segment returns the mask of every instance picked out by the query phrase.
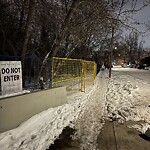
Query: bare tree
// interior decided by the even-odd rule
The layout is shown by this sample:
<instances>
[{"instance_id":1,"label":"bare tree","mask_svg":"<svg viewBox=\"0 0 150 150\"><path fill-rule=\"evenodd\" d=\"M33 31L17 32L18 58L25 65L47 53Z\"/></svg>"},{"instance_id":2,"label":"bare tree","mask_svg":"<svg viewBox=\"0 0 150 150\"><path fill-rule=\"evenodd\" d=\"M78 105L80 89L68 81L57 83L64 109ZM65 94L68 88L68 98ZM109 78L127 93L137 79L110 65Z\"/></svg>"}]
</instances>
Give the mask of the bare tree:
<instances>
[{"instance_id":1,"label":"bare tree","mask_svg":"<svg viewBox=\"0 0 150 150\"><path fill-rule=\"evenodd\" d=\"M41 67L41 68L39 73L40 77L43 70L49 56L51 57L49 58L51 58L56 55L59 49L59 46L63 38L64 38L65 32L66 31L69 24L69 22L71 18L73 13L77 6L80 1L81 0L73 0L72 5L70 7L70 9L69 9L67 14L64 20L64 22L62 31L60 31L57 35L53 44L51 47L50 51L49 51L44 60Z\"/></svg>"},{"instance_id":2,"label":"bare tree","mask_svg":"<svg viewBox=\"0 0 150 150\"><path fill-rule=\"evenodd\" d=\"M24 67L24 58L26 55L27 47L29 39L30 34L31 22L33 18L35 7L35 3L36 5L35 0L30 0L29 3L29 9L26 23L25 28L24 38L23 42L22 55L23 59L22 63Z\"/></svg>"}]
</instances>

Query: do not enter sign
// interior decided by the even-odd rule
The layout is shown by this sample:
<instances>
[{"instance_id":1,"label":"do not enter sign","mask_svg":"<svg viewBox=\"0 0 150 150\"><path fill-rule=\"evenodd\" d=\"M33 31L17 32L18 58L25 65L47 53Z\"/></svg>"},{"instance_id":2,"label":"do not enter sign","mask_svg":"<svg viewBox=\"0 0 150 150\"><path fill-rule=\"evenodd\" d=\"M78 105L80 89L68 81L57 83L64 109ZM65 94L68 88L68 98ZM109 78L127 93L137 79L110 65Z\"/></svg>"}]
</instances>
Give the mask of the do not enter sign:
<instances>
[{"instance_id":1,"label":"do not enter sign","mask_svg":"<svg viewBox=\"0 0 150 150\"><path fill-rule=\"evenodd\" d=\"M13 93L19 92L22 91L22 73L21 62L19 61L2 61L0 62L0 66L1 82L1 91L2 95Z\"/></svg>"}]
</instances>

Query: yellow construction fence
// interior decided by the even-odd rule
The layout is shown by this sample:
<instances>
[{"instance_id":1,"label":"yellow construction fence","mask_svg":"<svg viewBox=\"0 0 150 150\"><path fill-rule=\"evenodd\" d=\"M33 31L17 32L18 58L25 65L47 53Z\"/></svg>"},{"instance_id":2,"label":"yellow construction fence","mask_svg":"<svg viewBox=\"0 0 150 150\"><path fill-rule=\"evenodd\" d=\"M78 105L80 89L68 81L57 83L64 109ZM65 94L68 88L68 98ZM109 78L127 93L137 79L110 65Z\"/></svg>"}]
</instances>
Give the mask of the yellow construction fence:
<instances>
[{"instance_id":1,"label":"yellow construction fence","mask_svg":"<svg viewBox=\"0 0 150 150\"><path fill-rule=\"evenodd\" d=\"M63 58L53 57L52 62L52 87L61 86L65 86L67 87L67 91L76 90L80 90L84 92L85 92L86 87L92 84L94 84L94 80L96 76L96 63L91 61L86 61L81 59L77 59Z\"/></svg>"}]
</instances>

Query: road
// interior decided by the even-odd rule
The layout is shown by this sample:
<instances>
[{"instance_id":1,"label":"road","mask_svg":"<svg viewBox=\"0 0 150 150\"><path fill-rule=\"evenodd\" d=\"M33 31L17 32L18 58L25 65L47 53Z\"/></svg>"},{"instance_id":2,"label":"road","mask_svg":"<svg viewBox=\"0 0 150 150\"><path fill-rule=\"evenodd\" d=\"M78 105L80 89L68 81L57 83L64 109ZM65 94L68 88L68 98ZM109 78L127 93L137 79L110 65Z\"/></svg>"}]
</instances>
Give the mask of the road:
<instances>
[{"instance_id":1,"label":"road","mask_svg":"<svg viewBox=\"0 0 150 150\"><path fill-rule=\"evenodd\" d=\"M141 80L148 83L149 85L150 83L150 70L144 70L129 68L115 67L111 70L121 72L122 74L129 75L133 77Z\"/></svg>"}]
</instances>

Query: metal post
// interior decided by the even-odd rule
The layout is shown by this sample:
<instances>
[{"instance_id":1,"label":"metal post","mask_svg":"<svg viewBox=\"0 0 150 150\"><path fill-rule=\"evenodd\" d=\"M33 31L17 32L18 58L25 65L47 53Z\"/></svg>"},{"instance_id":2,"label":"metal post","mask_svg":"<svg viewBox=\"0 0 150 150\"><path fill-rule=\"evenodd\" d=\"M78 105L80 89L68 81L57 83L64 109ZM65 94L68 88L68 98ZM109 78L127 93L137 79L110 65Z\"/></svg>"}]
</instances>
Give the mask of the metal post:
<instances>
[{"instance_id":1,"label":"metal post","mask_svg":"<svg viewBox=\"0 0 150 150\"><path fill-rule=\"evenodd\" d=\"M81 82L81 92L85 92L85 61L83 60L81 60L82 65L82 69Z\"/></svg>"},{"instance_id":2,"label":"metal post","mask_svg":"<svg viewBox=\"0 0 150 150\"><path fill-rule=\"evenodd\" d=\"M49 71L50 74L49 75L50 80L49 84L49 88L52 88L52 84L53 74L52 70L53 72L53 65L52 67L53 59L53 58L48 59L51 60L49 62L50 66Z\"/></svg>"},{"instance_id":3,"label":"metal post","mask_svg":"<svg viewBox=\"0 0 150 150\"><path fill-rule=\"evenodd\" d=\"M109 71L109 78L111 78L112 66L112 60L113 54L114 40L114 26L112 22L112 34L111 41L111 45L110 58Z\"/></svg>"}]
</instances>

